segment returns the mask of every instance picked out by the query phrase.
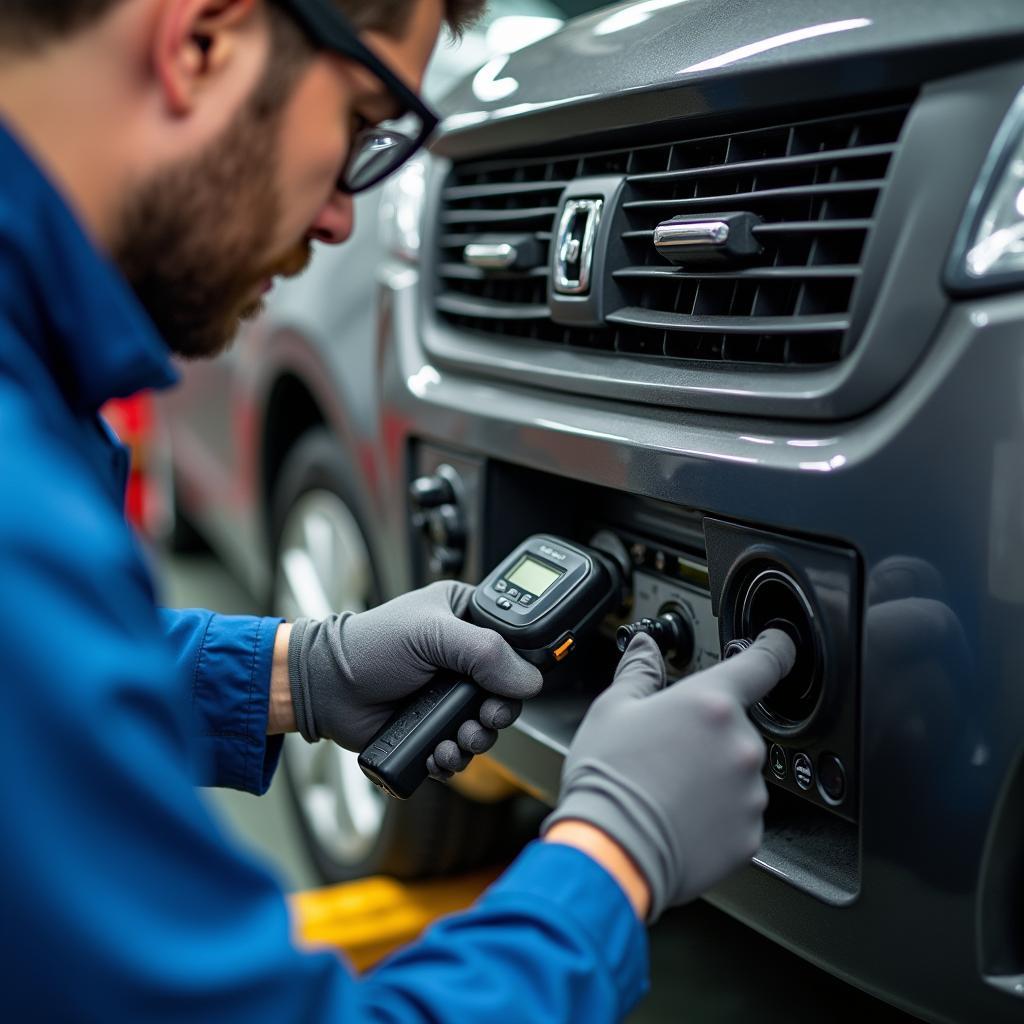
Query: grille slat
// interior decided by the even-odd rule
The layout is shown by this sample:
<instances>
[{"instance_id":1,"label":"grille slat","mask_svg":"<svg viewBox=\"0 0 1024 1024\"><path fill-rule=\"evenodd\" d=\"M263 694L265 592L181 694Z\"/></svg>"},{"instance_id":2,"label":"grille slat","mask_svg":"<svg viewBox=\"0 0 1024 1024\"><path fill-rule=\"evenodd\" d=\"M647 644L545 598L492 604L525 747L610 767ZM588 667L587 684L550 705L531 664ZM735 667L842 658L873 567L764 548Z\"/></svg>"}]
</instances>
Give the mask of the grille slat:
<instances>
[{"instance_id":1,"label":"grille slat","mask_svg":"<svg viewBox=\"0 0 1024 1024\"><path fill-rule=\"evenodd\" d=\"M491 210L485 209L459 209L446 211L441 218L444 224L516 224L526 222L543 221L549 224L556 213L557 207L537 207L533 208Z\"/></svg>"},{"instance_id":2,"label":"grille slat","mask_svg":"<svg viewBox=\"0 0 1024 1024\"><path fill-rule=\"evenodd\" d=\"M477 298L449 293L438 296L437 305L439 310L460 316L502 320L506 319L523 320L531 320L546 319L549 315L546 305L518 304L491 299Z\"/></svg>"},{"instance_id":3,"label":"grille slat","mask_svg":"<svg viewBox=\"0 0 1024 1024\"><path fill-rule=\"evenodd\" d=\"M715 280L791 280L845 278L859 277L862 269L857 265L834 265L830 266L791 267L757 267L738 270L716 271ZM630 266L614 271L612 276L617 279L694 280L706 279L708 275L704 272L678 270L672 267L640 266ZM457 269L452 267L445 275L459 276L451 271Z\"/></svg>"},{"instance_id":4,"label":"grille slat","mask_svg":"<svg viewBox=\"0 0 1024 1024\"><path fill-rule=\"evenodd\" d=\"M754 228L754 234L759 237L769 235L807 233L823 233L847 231L861 231L866 232L873 224L872 219L862 218L860 219L839 219L831 221L798 221L779 223L765 223Z\"/></svg>"},{"instance_id":5,"label":"grille slat","mask_svg":"<svg viewBox=\"0 0 1024 1024\"><path fill-rule=\"evenodd\" d=\"M636 185L656 185L695 178L746 172L781 170L797 167L812 166L824 163L836 163L871 157L890 157L895 151L895 145L889 144L818 152L782 157L723 164L712 164L678 170L632 175L629 180Z\"/></svg>"},{"instance_id":6,"label":"grille slat","mask_svg":"<svg viewBox=\"0 0 1024 1024\"><path fill-rule=\"evenodd\" d=\"M548 268L544 266L531 268L523 272L510 271L502 272L486 271L476 267L454 262L448 262L441 265L441 273L446 278L473 281L482 281L491 279L500 280L504 277L521 280L524 276L529 278L546 279L548 274Z\"/></svg>"},{"instance_id":7,"label":"grille slat","mask_svg":"<svg viewBox=\"0 0 1024 1024\"><path fill-rule=\"evenodd\" d=\"M788 188L769 189L739 193L695 197L634 200L625 202L622 207L626 210L648 210L654 208L673 208L726 207L731 209L742 208L766 200L789 200L867 192L877 194L885 183L882 179L862 182L835 183Z\"/></svg>"},{"instance_id":8,"label":"grille slat","mask_svg":"<svg viewBox=\"0 0 1024 1024\"><path fill-rule=\"evenodd\" d=\"M477 238L477 232L444 233L440 238L440 244L442 248L454 248L463 249L465 245ZM532 235L538 242L549 243L552 236L551 231L533 231Z\"/></svg>"},{"instance_id":9,"label":"grille slat","mask_svg":"<svg viewBox=\"0 0 1024 1024\"><path fill-rule=\"evenodd\" d=\"M570 182L561 179L561 181L520 183L503 183L502 192L506 195L532 195L551 191L559 194ZM494 186L487 184L476 184L472 185L453 186L443 190L442 197L445 202L453 202L491 197L494 193Z\"/></svg>"},{"instance_id":10,"label":"grille slat","mask_svg":"<svg viewBox=\"0 0 1024 1024\"><path fill-rule=\"evenodd\" d=\"M844 231L867 231L874 222L869 219L850 219L848 220L770 223L761 224L754 228L754 233L757 237L784 234L824 233ZM625 240L653 240L654 229L624 231L621 237Z\"/></svg>"},{"instance_id":11,"label":"grille slat","mask_svg":"<svg viewBox=\"0 0 1024 1024\"><path fill-rule=\"evenodd\" d=\"M861 280L864 250L912 99L892 96L872 105L837 104L839 111L807 108L795 119L792 114L695 131L685 123L663 133L661 142L563 155L517 157L511 154L456 165L442 192L436 309L450 324L482 335L678 363L825 365L844 359L857 340L850 335L850 311ZM553 322L547 297L554 232L563 189L568 183L604 174L625 176L618 202L604 210L615 232L603 269L613 282L605 290L604 326L595 328ZM751 213L759 219L752 231L764 251L746 263L671 265L653 248L654 228L663 220L687 213ZM476 237L497 232L535 238L536 265L520 270L487 271L462 264L462 248ZM533 358L543 361L543 348L533 348Z\"/></svg>"},{"instance_id":12,"label":"grille slat","mask_svg":"<svg viewBox=\"0 0 1024 1024\"><path fill-rule=\"evenodd\" d=\"M669 331L724 334L752 334L756 335L785 334L810 334L845 331L849 325L846 318L805 316L801 317L690 316L683 319L668 314L637 307L624 307L608 317L609 322L629 326Z\"/></svg>"}]
</instances>

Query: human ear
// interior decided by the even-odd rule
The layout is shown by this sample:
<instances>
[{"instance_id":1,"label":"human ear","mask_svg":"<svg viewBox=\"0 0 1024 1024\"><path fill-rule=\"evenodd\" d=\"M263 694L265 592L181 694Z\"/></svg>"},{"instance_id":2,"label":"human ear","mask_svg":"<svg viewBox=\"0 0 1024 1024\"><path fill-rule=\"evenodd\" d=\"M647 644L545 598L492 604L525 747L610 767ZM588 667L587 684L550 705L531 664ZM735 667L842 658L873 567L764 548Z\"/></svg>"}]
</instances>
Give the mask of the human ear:
<instances>
[{"instance_id":1,"label":"human ear","mask_svg":"<svg viewBox=\"0 0 1024 1024\"><path fill-rule=\"evenodd\" d=\"M152 66L168 111L174 116L181 117L191 113L205 85L228 68L238 49L242 29L250 28L258 6L258 0L163 0L155 16L155 27L152 44Z\"/></svg>"}]
</instances>

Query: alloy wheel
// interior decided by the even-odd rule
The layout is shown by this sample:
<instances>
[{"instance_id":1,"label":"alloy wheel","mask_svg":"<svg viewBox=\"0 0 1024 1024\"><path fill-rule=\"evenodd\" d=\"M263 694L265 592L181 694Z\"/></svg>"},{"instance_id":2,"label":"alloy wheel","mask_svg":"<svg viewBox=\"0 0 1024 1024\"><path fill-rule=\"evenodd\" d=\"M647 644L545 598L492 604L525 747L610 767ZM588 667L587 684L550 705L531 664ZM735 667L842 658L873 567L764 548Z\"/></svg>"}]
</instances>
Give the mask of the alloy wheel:
<instances>
[{"instance_id":1,"label":"alloy wheel","mask_svg":"<svg viewBox=\"0 0 1024 1024\"><path fill-rule=\"evenodd\" d=\"M363 533L347 504L332 491L322 489L305 492L290 509L285 520L278 549L274 603L275 611L290 619L301 617L321 619L337 612L366 610L373 587L371 557ZM285 741L286 756L298 798L298 806L312 834L327 856L345 865L365 859L378 840L385 815L385 798L360 770L356 754L327 741L308 745L299 734L290 734Z\"/></svg>"}]
</instances>

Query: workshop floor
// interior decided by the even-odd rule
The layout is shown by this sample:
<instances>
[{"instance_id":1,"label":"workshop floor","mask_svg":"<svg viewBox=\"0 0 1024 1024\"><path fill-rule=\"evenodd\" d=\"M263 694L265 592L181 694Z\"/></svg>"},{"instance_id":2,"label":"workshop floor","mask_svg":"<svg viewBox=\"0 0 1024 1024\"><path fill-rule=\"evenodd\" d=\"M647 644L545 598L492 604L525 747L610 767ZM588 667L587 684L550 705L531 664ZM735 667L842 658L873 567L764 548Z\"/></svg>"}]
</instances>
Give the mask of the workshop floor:
<instances>
[{"instance_id":1,"label":"workshop floor","mask_svg":"<svg viewBox=\"0 0 1024 1024\"><path fill-rule=\"evenodd\" d=\"M805 963L701 901L666 916L651 932L653 979L651 994L630 1020L630 1024L664 1024L684 1020L689 1024L817 1024L821 1021L882 1024L910 1024L914 1019L868 997ZM312 888L318 881L297 837L299 832L280 776L263 799L227 791L209 791L210 799L231 830L263 856L288 890ZM250 612L252 602L212 557L179 556L163 559L165 601L177 607L209 607L229 614Z\"/></svg>"}]
</instances>

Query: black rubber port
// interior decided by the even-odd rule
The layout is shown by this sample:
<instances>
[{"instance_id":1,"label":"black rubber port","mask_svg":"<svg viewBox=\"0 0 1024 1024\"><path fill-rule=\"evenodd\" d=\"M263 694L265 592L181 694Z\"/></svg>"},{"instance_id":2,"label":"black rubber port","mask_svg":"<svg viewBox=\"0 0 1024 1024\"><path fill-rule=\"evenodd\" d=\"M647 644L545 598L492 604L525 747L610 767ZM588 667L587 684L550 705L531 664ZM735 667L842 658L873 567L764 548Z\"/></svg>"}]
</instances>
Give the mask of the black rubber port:
<instances>
[{"instance_id":1,"label":"black rubber port","mask_svg":"<svg viewBox=\"0 0 1024 1024\"><path fill-rule=\"evenodd\" d=\"M619 651L624 652L635 634L642 632L648 634L655 640L669 664L680 670L686 668L693 659L695 643L692 626L684 613L675 604L668 604L661 609L656 619L646 618L619 627L616 634L616 641Z\"/></svg>"},{"instance_id":2,"label":"black rubber port","mask_svg":"<svg viewBox=\"0 0 1024 1024\"><path fill-rule=\"evenodd\" d=\"M681 671L686 669L692 661L695 653L695 638L693 628L689 618L676 603L669 603L659 610L659 620L669 622L674 638L673 643L667 653L667 662L675 669Z\"/></svg>"},{"instance_id":3,"label":"black rubber port","mask_svg":"<svg viewBox=\"0 0 1024 1024\"><path fill-rule=\"evenodd\" d=\"M739 636L753 640L767 628L779 628L791 636L797 649L797 658L793 669L756 708L770 724L784 729L793 729L805 723L813 714L820 700L824 670L823 648L813 609L802 589L786 572L766 567L754 575L742 593L737 624Z\"/></svg>"}]
</instances>

